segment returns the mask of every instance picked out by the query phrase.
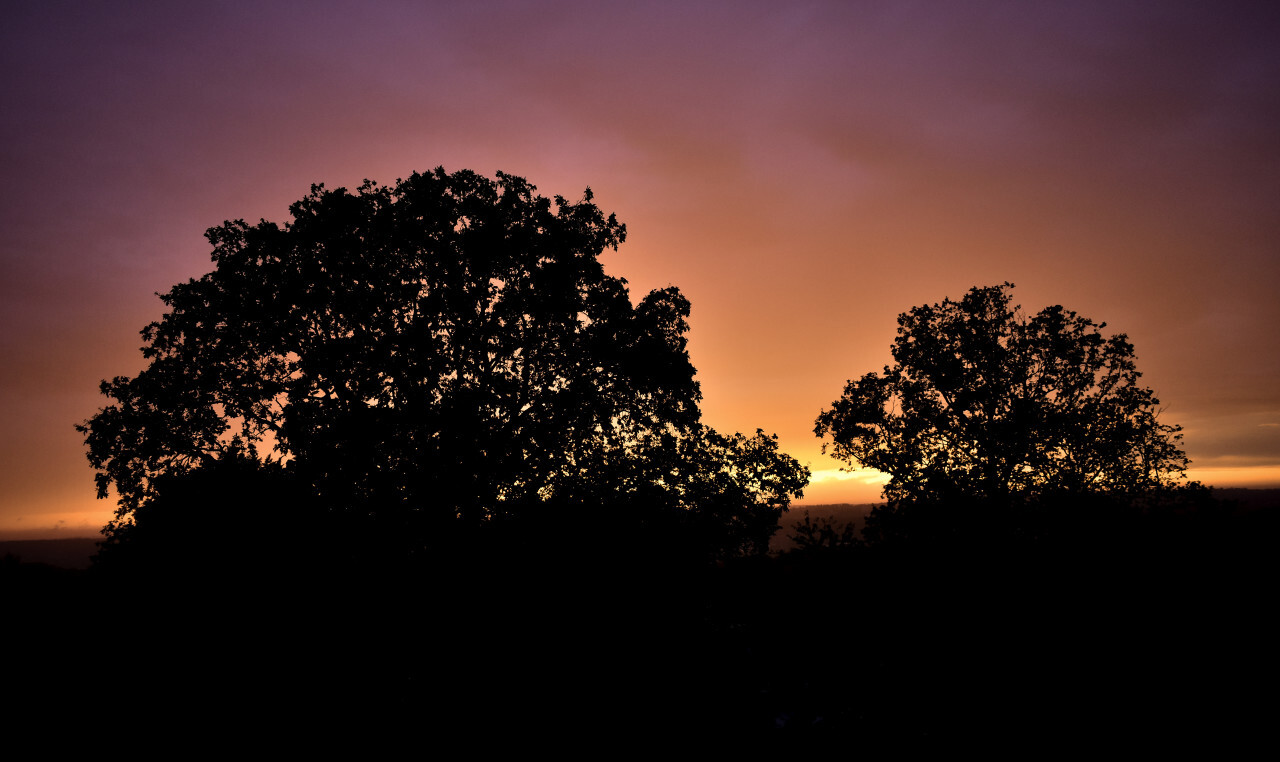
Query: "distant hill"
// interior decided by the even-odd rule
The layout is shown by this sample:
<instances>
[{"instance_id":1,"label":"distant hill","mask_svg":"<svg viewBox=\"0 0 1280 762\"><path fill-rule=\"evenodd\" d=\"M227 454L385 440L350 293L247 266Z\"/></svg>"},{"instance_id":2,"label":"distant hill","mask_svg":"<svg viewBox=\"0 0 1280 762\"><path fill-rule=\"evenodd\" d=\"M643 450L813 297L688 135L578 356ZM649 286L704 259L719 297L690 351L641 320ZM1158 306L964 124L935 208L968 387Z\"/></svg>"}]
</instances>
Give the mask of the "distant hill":
<instances>
[{"instance_id":1,"label":"distant hill","mask_svg":"<svg viewBox=\"0 0 1280 762\"><path fill-rule=\"evenodd\" d=\"M1280 489L1222 488L1211 488L1212 495L1218 500L1236 503L1242 509L1246 511L1265 510L1280 510Z\"/></svg>"},{"instance_id":2,"label":"distant hill","mask_svg":"<svg viewBox=\"0 0 1280 762\"><path fill-rule=\"evenodd\" d=\"M803 521L807 512L811 521L817 522L824 519L830 518L837 528L851 522L861 528L866 516L877 504L853 504L842 503L834 504L800 505L792 506L788 512L781 517L779 530L770 541L770 552L783 552L794 548L795 544L791 537L795 532L795 526Z\"/></svg>"},{"instance_id":3,"label":"distant hill","mask_svg":"<svg viewBox=\"0 0 1280 762\"><path fill-rule=\"evenodd\" d=\"M877 504L842 504L795 505L781 518L779 530L770 541L770 552L783 552L794 548L795 544L791 537L795 532L795 526L803 521L806 511L813 522L831 518L836 528L853 521L860 530L866 516ZM1210 488L1215 499L1234 505L1237 514L1250 514L1261 511L1280 511L1280 489L1270 488L1263 489L1245 488Z\"/></svg>"},{"instance_id":4,"label":"distant hill","mask_svg":"<svg viewBox=\"0 0 1280 762\"><path fill-rule=\"evenodd\" d=\"M98 538L68 538L64 539L17 540L0 541L0 558L12 556L22 563L34 563L69 569L86 569L90 566L91 558L97 551Z\"/></svg>"}]
</instances>

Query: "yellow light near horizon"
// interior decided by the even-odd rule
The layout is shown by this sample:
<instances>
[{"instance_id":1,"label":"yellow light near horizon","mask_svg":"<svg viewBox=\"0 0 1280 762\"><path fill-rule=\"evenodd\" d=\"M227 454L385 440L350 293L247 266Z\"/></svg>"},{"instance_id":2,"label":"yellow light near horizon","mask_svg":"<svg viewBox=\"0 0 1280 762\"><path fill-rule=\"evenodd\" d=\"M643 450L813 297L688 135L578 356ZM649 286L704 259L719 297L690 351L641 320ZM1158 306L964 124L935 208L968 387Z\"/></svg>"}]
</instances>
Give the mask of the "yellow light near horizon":
<instances>
[{"instance_id":1,"label":"yellow light near horizon","mask_svg":"<svg viewBox=\"0 0 1280 762\"><path fill-rule=\"evenodd\" d=\"M813 471L809 486L805 488L804 497L795 502L795 507L802 509L807 505L835 503L864 503L881 502L883 485L889 481L889 475L870 469L861 468L853 471L846 471L838 469L823 469ZM1280 488L1280 466L1253 466L1249 467L1191 468L1187 473L1190 480L1200 482L1209 487L1263 489Z\"/></svg>"},{"instance_id":2,"label":"yellow light near horizon","mask_svg":"<svg viewBox=\"0 0 1280 762\"><path fill-rule=\"evenodd\" d=\"M1280 466L1253 466L1249 467L1218 467L1188 468L1187 475L1190 480L1201 482L1207 486L1224 487L1280 488ZM872 485L886 485L890 479L888 474L872 469L858 468L853 470L835 469L813 470L810 481L810 485L832 482L856 481L861 484Z\"/></svg>"},{"instance_id":3,"label":"yellow light near horizon","mask_svg":"<svg viewBox=\"0 0 1280 762\"><path fill-rule=\"evenodd\" d=\"M857 468L852 470L836 469L828 469L816 470L811 473L810 484L835 481L856 481L863 484L883 485L888 483L890 476L883 472L877 470L865 468Z\"/></svg>"}]
</instances>

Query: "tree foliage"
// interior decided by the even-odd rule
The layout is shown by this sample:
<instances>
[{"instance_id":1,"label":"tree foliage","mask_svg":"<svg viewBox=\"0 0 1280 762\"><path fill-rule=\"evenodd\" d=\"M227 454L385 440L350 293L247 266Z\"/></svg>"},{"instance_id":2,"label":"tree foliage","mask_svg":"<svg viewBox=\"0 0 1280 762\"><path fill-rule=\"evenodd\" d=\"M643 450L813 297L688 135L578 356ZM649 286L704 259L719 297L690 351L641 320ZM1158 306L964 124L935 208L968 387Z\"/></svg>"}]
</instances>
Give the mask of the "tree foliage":
<instances>
[{"instance_id":1,"label":"tree foliage","mask_svg":"<svg viewBox=\"0 0 1280 762\"><path fill-rule=\"evenodd\" d=\"M1057 305L1028 317L1011 304L1012 283L970 290L961 300L916 307L898 317L898 333L892 349L895 365L848 382L841 398L818 416L815 430L837 458L890 474L884 495L891 501L973 499L1003 503L1055 493L1129 493L1172 484L1182 478L1188 461L1180 447L1180 427L1160 423L1153 390L1140 385L1133 347L1124 335L1103 336L1104 326Z\"/></svg>"},{"instance_id":2,"label":"tree foliage","mask_svg":"<svg viewBox=\"0 0 1280 762\"><path fill-rule=\"evenodd\" d=\"M216 269L161 296L168 312L142 331L147 367L136 376L103 381L102 392L114 401L78 428L84 434L101 498L113 487L120 499L115 528L128 524L156 496L157 484L261 447L269 463L284 464L300 495L324 512L379 524L392 534L420 539L458 524L475 525L540 506L642 502L654 509L725 514L725 522L743 524L780 513L807 482L807 470L781 452L769 437L723 437L699 423L700 390L685 347L690 302L674 287L653 291L633 305L624 280L605 274L598 255L624 242L626 227L594 206L589 188L579 202L536 196L534 187L520 177L434 170L385 187L367 181L354 192L317 186L291 207L289 223L230 221L207 232Z\"/></svg>"}]
</instances>

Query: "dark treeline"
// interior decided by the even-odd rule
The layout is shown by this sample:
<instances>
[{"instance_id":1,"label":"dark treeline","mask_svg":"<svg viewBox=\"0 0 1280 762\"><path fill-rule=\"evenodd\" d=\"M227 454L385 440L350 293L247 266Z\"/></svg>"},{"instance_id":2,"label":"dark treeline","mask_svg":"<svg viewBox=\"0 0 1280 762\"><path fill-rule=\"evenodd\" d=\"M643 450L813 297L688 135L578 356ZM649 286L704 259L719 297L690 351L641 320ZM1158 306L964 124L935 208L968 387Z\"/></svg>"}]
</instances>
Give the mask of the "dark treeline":
<instances>
[{"instance_id":1,"label":"dark treeline","mask_svg":"<svg viewBox=\"0 0 1280 762\"><path fill-rule=\"evenodd\" d=\"M209 231L216 269L163 295L168 312L143 331L147 369L102 383L110 404L81 425L101 496L115 495L119 508L90 571L70 574L6 563L5 580L30 654L11 689L51 703L89 676L96 696L141 718L137 733L347 731L363 739L532 730L577 743L605 731L617 742L679 734L807 736L894 750L967 744L1034 751L1122 738L1228 742L1257 723L1262 708L1238 687L1240 673L1262 674L1276 512L1245 509L1185 480L1179 429L1156 420L1158 400L1139 383L1131 344L1059 306L1028 317L1011 304L1010 283L902 314L892 367L851 382L815 425L839 458L889 473L885 499L859 527L787 516L810 474L766 433L724 435L700 423L700 391L685 347L689 302L673 287L631 301L625 282L604 274L597 255L625 240L625 227L590 202L542 198L522 178L436 171L383 187L311 191L285 224L230 222ZM793 548L767 552L784 516ZM60 657L97 647L91 666Z\"/></svg>"}]
</instances>

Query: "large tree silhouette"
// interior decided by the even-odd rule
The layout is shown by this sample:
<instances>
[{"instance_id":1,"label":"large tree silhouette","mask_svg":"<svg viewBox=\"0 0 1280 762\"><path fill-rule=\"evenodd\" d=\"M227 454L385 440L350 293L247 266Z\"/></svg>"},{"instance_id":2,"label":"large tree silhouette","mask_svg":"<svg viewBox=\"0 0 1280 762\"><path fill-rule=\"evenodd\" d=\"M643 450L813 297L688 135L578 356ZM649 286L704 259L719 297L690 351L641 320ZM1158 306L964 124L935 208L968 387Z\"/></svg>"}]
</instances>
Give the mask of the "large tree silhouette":
<instances>
[{"instance_id":1,"label":"large tree silhouette","mask_svg":"<svg viewBox=\"0 0 1280 762\"><path fill-rule=\"evenodd\" d=\"M1180 446L1180 427L1160 423L1153 391L1140 385L1133 347L1124 335L1103 336L1104 326L1056 305L1027 318L1012 302L1012 283L971 290L961 300L916 307L898 317L898 335L892 348L895 365L847 383L842 397L817 418L815 434L829 437L835 457L890 474L884 495L891 500L978 500L999 504L1057 494L1134 493L1178 482L1188 462Z\"/></svg>"},{"instance_id":2,"label":"large tree silhouette","mask_svg":"<svg viewBox=\"0 0 1280 762\"><path fill-rule=\"evenodd\" d=\"M81 426L102 498L114 487L120 503L108 536L133 523L164 483L260 448L271 465L283 464L300 500L370 531L420 545L458 526L473 526L550 507L627 507L680 516L718 517L720 549L730 552L762 547L782 510L807 482L807 470L778 450L771 436L723 437L699 423L700 392L685 346L690 304L675 287L653 291L633 305L624 280L606 275L597 256L624 241L626 227L594 206L589 188L579 202L541 197L526 180L499 172L495 178L438 169L384 187L367 181L354 192L316 187L292 207L289 223L231 221L207 231L217 268L162 295L168 313L142 331L148 365L139 375L103 381L102 392L115 401Z\"/></svg>"}]
</instances>

